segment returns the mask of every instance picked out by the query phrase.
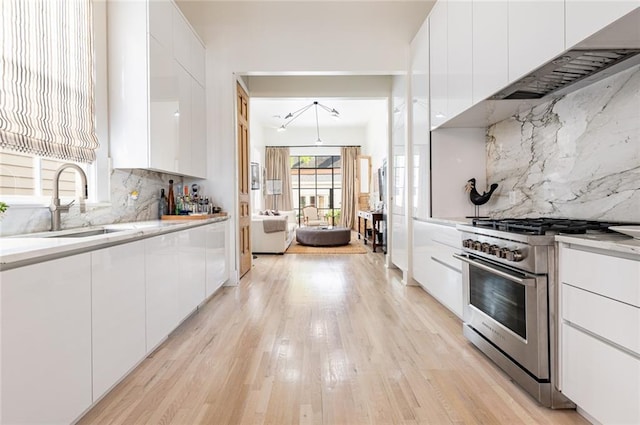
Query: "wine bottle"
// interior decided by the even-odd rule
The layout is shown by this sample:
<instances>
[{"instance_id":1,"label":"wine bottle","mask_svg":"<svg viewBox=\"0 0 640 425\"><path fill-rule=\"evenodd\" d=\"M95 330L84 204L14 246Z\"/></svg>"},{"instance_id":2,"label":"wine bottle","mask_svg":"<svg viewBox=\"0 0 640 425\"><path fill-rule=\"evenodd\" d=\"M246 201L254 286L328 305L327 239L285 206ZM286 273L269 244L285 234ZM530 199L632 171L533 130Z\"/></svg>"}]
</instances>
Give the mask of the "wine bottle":
<instances>
[{"instance_id":1,"label":"wine bottle","mask_svg":"<svg viewBox=\"0 0 640 425\"><path fill-rule=\"evenodd\" d=\"M173 180L169 180L168 198L167 202L168 206L168 214L171 215L175 215L176 213L176 209L174 192L173 187Z\"/></svg>"},{"instance_id":2,"label":"wine bottle","mask_svg":"<svg viewBox=\"0 0 640 425\"><path fill-rule=\"evenodd\" d=\"M167 207L168 209L167 203L167 199L165 195L164 189L161 189L159 203L158 211L159 219L163 219L162 218L163 215L167 215Z\"/></svg>"}]
</instances>

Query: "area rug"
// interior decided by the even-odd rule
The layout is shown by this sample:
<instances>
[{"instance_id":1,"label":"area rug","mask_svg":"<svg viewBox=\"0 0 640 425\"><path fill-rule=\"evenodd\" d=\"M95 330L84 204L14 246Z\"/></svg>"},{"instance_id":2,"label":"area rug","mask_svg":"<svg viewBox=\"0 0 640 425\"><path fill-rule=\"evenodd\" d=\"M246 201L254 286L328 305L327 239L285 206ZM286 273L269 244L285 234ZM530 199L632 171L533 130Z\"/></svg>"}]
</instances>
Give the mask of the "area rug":
<instances>
[{"instance_id":1,"label":"area rug","mask_svg":"<svg viewBox=\"0 0 640 425\"><path fill-rule=\"evenodd\" d=\"M332 254L364 254L370 252L360 243L352 240L348 245L332 247L316 247L300 245L294 240L286 251L287 254L319 254L323 255Z\"/></svg>"}]
</instances>

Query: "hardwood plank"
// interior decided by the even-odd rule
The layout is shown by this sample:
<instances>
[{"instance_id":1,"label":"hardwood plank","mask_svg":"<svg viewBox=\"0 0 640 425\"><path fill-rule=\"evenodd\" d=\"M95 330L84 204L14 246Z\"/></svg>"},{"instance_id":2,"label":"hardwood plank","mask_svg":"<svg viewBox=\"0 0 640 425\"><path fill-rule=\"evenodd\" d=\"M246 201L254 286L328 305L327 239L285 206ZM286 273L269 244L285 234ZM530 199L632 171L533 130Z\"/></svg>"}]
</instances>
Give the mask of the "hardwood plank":
<instances>
[{"instance_id":1,"label":"hardwood plank","mask_svg":"<svg viewBox=\"0 0 640 425\"><path fill-rule=\"evenodd\" d=\"M79 424L350 424L587 424L575 411L555 411L542 407L518 387L463 337L459 319L418 287L404 287L399 272L385 269L382 253L363 255L301 255L259 256L238 287L225 287L174 332L160 347L80 420Z\"/></svg>"}]
</instances>

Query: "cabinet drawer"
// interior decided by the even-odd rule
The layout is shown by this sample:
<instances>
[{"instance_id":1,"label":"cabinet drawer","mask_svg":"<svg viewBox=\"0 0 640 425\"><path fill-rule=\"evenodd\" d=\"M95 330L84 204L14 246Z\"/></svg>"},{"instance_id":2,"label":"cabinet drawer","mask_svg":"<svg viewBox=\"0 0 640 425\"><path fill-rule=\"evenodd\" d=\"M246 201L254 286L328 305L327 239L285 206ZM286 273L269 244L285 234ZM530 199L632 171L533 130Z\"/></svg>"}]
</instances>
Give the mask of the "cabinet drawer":
<instances>
[{"instance_id":1,"label":"cabinet drawer","mask_svg":"<svg viewBox=\"0 0 640 425\"><path fill-rule=\"evenodd\" d=\"M581 250L574 249L561 245L559 255L559 273L560 281L616 300L640 307L640 261L633 260Z\"/></svg>"},{"instance_id":2,"label":"cabinet drawer","mask_svg":"<svg viewBox=\"0 0 640 425\"><path fill-rule=\"evenodd\" d=\"M562 324L562 332L561 385L564 394L590 415L603 424L639 424L640 420L640 360L576 329L566 324Z\"/></svg>"},{"instance_id":3,"label":"cabinet drawer","mask_svg":"<svg viewBox=\"0 0 640 425\"><path fill-rule=\"evenodd\" d=\"M562 285L562 319L570 322L639 354L640 356L640 308L626 304L567 285Z\"/></svg>"}]
</instances>

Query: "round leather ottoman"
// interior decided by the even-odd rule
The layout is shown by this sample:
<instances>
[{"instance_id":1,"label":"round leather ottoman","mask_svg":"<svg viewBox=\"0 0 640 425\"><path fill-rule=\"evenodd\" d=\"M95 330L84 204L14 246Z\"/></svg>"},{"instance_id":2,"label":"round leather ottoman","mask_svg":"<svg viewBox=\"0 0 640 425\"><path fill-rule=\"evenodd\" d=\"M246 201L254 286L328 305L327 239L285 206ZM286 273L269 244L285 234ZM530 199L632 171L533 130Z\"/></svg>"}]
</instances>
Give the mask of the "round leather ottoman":
<instances>
[{"instance_id":1,"label":"round leather ottoman","mask_svg":"<svg viewBox=\"0 0 640 425\"><path fill-rule=\"evenodd\" d=\"M319 247L328 246L336 246L345 245L350 243L351 233L350 229L339 227L301 227L296 230L296 240L299 244L303 245Z\"/></svg>"}]
</instances>

